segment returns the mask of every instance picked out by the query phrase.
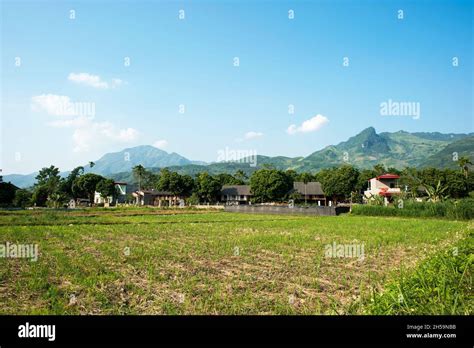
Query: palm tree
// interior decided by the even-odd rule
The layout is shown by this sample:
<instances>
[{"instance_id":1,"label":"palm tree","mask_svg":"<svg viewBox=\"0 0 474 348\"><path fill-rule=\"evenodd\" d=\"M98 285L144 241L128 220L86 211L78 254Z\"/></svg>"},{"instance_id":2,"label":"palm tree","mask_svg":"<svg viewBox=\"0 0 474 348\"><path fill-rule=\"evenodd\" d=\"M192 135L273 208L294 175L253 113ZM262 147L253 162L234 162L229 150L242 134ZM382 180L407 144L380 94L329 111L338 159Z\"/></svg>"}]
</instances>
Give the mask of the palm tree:
<instances>
[{"instance_id":1,"label":"palm tree","mask_svg":"<svg viewBox=\"0 0 474 348\"><path fill-rule=\"evenodd\" d=\"M467 179L468 176L469 166L467 165L473 165L473 164L468 157L464 156L463 156L458 159L458 165L460 166L461 170L464 174Z\"/></svg>"},{"instance_id":2,"label":"palm tree","mask_svg":"<svg viewBox=\"0 0 474 348\"><path fill-rule=\"evenodd\" d=\"M142 178L145 173L146 170L145 169L142 165L138 165L134 167L133 166L132 172L133 170L133 176L138 179L138 184L139 182L138 189L140 192L141 188L141 182Z\"/></svg>"},{"instance_id":3,"label":"palm tree","mask_svg":"<svg viewBox=\"0 0 474 348\"><path fill-rule=\"evenodd\" d=\"M248 176L240 169L238 170L237 170L234 176L235 178L243 183L245 183L248 178Z\"/></svg>"}]
</instances>

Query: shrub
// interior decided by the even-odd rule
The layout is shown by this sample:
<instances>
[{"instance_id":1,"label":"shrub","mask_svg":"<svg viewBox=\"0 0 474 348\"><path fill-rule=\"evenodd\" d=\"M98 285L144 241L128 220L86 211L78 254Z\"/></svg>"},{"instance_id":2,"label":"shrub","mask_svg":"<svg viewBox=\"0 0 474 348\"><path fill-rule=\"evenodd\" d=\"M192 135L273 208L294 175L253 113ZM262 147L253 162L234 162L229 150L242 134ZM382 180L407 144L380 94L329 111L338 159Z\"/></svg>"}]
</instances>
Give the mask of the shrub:
<instances>
[{"instance_id":1,"label":"shrub","mask_svg":"<svg viewBox=\"0 0 474 348\"><path fill-rule=\"evenodd\" d=\"M426 260L413 271L403 272L397 280L390 283L382 293L374 293L366 311L371 314L382 315L433 314L440 315L471 315L474 307L474 299L472 295L473 265L474 240L472 234L468 238L457 243L456 248L450 248L438 253L433 257Z\"/></svg>"},{"instance_id":2,"label":"shrub","mask_svg":"<svg viewBox=\"0 0 474 348\"><path fill-rule=\"evenodd\" d=\"M450 200L439 202L426 202L404 201L400 208L398 204L386 206L372 205L358 205L353 207L352 212L355 215L380 216L418 217L425 217L444 218L456 220L465 220L474 219L474 199L470 198L455 200Z\"/></svg>"}]
</instances>

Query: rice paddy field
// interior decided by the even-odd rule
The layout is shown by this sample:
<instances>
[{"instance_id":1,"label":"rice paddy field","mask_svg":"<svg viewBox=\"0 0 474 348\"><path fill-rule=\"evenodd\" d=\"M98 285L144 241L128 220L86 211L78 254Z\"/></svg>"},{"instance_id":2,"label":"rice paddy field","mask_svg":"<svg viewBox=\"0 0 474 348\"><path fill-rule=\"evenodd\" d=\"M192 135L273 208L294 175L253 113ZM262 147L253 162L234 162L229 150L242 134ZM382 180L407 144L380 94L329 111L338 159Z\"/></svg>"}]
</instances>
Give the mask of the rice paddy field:
<instances>
[{"instance_id":1,"label":"rice paddy field","mask_svg":"<svg viewBox=\"0 0 474 348\"><path fill-rule=\"evenodd\" d=\"M37 261L24 258L0 257L0 314L316 314L474 314L474 305L472 284L474 226L472 221L461 221L394 217L342 216L327 217L251 215L218 211L138 209L91 209L72 211L33 210L0 212L0 244L37 244L39 253Z\"/></svg>"}]
</instances>

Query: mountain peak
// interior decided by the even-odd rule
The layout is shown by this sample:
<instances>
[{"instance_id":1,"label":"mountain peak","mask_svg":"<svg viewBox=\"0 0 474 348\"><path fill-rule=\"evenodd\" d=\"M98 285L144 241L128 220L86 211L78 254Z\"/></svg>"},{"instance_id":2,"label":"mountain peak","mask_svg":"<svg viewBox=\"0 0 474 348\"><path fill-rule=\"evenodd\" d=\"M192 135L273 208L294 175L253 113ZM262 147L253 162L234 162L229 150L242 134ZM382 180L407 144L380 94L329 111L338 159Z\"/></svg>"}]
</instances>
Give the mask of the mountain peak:
<instances>
[{"instance_id":1,"label":"mountain peak","mask_svg":"<svg viewBox=\"0 0 474 348\"><path fill-rule=\"evenodd\" d=\"M373 127L369 127L361 131L358 135L375 135L377 134L375 128Z\"/></svg>"},{"instance_id":2,"label":"mountain peak","mask_svg":"<svg viewBox=\"0 0 474 348\"><path fill-rule=\"evenodd\" d=\"M87 172L93 172L98 174L105 175L128 171L137 165L141 165L147 168L159 168L191 164L191 161L184 157L176 153L170 153L150 145L140 145L134 147L123 149L122 151L106 154L96 161L94 166L91 168L87 168Z\"/></svg>"},{"instance_id":3,"label":"mountain peak","mask_svg":"<svg viewBox=\"0 0 474 348\"><path fill-rule=\"evenodd\" d=\"M118 152L120 153L127 152L136 152L151 151L163 153L168 153L164 150L163 150L151 145L140 145L133 147L124 149L120 151Z\"/></svg>"},{"instance_id":4,"label":"mountain peak","mask_svg":"<svg viewBox=\"0 0 474 348\"><path fill-rule=\"evenodd\" d=\"M390 151L390 149L385 138L377 134L373 127L368 127L355 136L350 138L345 142L337 145L346 151L350 149L357 153L385 153Z\"/></svg>"}]
</instances>

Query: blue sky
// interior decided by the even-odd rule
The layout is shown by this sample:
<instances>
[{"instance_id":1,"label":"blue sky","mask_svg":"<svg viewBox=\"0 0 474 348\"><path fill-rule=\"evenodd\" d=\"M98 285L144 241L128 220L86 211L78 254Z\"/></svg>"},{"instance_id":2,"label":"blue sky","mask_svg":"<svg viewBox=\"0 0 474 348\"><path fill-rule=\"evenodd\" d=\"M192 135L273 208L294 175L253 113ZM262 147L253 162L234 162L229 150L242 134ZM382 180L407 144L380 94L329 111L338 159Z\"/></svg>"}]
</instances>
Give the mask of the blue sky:
<instances>
[{"instance_id":1,"label":"blue sky","mask_svg":"<svg viewBox=\"0 0 474 348\"><path fill-rule=\"evenodd\" d=\"M403 130L465 133L473 131L473 91L472 87L473 1L114 1L8 1L2 1L1 25L2 43L1 48L2 112L1 165L4 174L32 172L53 163L64 171L96 159L107 153L142 144L154 144L169 152L176 152L193 160L217 161L218 151L223 149L254 150L263 155L305 156L328 145L340 142L372 125L378 132ZM420 103L420 117L380 115L380 104L387 101ZM96 107L93 115L63 107L71 103ZM184 10L185 19L179 19L179 10ZM239 57L240 66L234 66L234 57ZM349 66L343 66L344 57L349 58ZM294 105L294 114L289 113L288 105ZM289 19L289 10L294 10L294 19ZM125 57L130 57L130 65L125 67ZM453 56L458 58L458 66L453 66ZM71 10L75 10L75 19L70 19ZM399 19L399 10L403 10L403 19ZM179 112L180 105L184 105L184 113Z\"/></svg>"}]
</instances>

